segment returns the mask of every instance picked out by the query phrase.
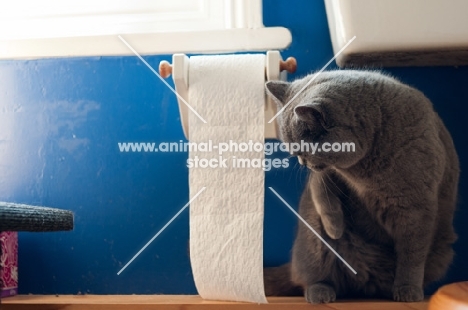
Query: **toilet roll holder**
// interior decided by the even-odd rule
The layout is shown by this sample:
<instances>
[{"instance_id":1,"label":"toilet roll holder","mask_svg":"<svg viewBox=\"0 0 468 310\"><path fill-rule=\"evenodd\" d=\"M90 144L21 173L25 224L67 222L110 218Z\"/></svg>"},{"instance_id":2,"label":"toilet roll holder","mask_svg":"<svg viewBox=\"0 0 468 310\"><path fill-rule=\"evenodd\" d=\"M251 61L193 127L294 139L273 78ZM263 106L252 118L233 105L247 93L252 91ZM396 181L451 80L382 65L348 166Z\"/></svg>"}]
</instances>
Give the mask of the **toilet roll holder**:
<instances>
[{"instance_id":1,"label":"toilet roll holder","mask_svg":"<svg viewBox=\"0 0 468 310\"><path fill-rule=\"evenodd\" d=\"M159 65L159 72L162 78L167 78L172 75L176 91L186 102L188 101L189 79L189 66L190 60L188 56L184 54L174 54L172 57L172 65L166 61L161 61ZM276 80L281 80L286 81L288 72L293 74L296 70L297 66L296 58L290 57L283 61L279 51L269 51L266 53L265 68L265 81ZM275 116L277 109L276 105L271 98L265 96L265 138L274 139L278 139L278 126L276 121L268 123L271 118ZM189 139L189 134L188 113L191 113L185 103L178 97L178 103L182 127L186 138Z\"/></svg>"}]
</instances>

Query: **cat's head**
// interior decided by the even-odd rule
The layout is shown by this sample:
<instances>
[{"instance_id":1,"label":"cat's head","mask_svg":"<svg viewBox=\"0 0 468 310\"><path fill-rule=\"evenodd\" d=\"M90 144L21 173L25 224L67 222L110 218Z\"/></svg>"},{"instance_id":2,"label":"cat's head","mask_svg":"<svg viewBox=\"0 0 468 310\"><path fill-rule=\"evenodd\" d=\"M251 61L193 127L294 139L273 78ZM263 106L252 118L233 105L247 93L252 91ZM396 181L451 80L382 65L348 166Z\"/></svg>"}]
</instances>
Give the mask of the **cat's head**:
<instances>
[{"instance_id":1,"label":"cat's head","mask_svg":"<svg viewBox=\"0 0 468 310\"><path fill-rule=\"evenodd\" d=\"M371 147L374 134L373 118L377 117L378 112L372 102L373 96L365 93L365 85L372 85L366 76L357 71L331 71L316 75L311 75L291 83L279 81L270 81L266 83L267 92L278 105L278 110L285 108L277 118L279 124L281 140L286 143L302 143L318 143L318 148L315 154L303 150L292 154L299 157L299 162L316 171L332 168L337 169L346 169L356 164L364 157ZM345 145L342 143L354 143L354 151L344 152ZM328 149L334 145L336 151L340 145L341 151L337 152Z\"/></svg>"}]
</instances>

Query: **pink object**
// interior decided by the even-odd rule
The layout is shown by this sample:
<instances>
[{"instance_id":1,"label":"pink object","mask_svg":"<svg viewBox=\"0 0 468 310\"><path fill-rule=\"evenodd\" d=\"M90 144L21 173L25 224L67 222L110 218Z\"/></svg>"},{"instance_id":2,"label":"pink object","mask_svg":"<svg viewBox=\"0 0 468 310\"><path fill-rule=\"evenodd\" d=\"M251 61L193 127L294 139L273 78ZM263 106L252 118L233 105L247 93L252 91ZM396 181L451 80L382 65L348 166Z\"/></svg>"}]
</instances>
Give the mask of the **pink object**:
<instances>
[{"instance_id":1,"label":"pink object","mask_svg":"<svg viewBox=\"0 0 468 310\"><path fill-rule=\"evenodd\" d=\"M10 296L16 295L18 292L18 236L17 232L0 232L0 245L2 249L0 259L0 298Z\"/></svg>"}]
</instances>

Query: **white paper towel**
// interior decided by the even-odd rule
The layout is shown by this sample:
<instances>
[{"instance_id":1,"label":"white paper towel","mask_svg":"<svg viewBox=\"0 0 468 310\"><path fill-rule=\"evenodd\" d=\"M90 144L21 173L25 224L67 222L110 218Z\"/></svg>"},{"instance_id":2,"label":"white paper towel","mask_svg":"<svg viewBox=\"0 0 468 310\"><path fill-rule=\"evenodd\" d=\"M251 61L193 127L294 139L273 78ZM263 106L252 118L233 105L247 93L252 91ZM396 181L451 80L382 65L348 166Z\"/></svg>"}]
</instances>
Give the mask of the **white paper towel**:
<instances>
[{"instance_id":1,"label":"white paper towel","mask_svg":"<svg viewBox=\"0 0 468 310\"><path fill-rule=\"evenodd\" d=\"M192 269L196 286L199 293L204 299L242 301L266 303L263 280L264 171L260 168L235 168L232 161L240 158L259 161L264 161L264 152L238 152L234 150L222 154L222 158L227 158L227 168L191 168L189 172L190 194L192 198L203 186L207 188L190 206L190 252ZM257 142L264 143L264 105L265 55L250 55L196 56L190 58L189 81L189 103L207 121L206 125L192 112L189 117L189 142L206 143L211 140L213 145L231 141L239 143ZM211 152L190 151L189 158L219 159L218 149Z\"/></svg>"}]
</instances>

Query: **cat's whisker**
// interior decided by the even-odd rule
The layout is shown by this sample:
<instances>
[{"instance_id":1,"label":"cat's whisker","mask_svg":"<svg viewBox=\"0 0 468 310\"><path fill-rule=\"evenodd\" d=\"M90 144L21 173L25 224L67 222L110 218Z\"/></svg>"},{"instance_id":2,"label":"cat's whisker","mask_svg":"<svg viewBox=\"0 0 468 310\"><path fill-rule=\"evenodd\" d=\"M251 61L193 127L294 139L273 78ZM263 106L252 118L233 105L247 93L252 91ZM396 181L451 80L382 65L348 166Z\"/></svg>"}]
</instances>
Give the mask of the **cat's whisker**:
<instances>
[{"instance_id":1,"label":"cat's whisker","mask_svg":"<svg viewBox=\"0 0 468 310\"><path fill-rule=\"evenodd\" d=\"M330 183L337 189L347 198L348 198L346 203L343 203L342 206L343 207L349 211L351 210L351 207L347 204L354 204L354 203L349 196L345 194L342 190L332 179L329 174L325 174ZM352 212L349 212L349 216L350 216L352 222L355 223L355 220L353 216Z\"/></svg>"},{"instance_id":2,"label":"cat's whisker","mask_svg":"<svg viewBox=\"0 0 468 310\"><path fill-rule=\"evenodd\" d=\"M324 187L326 198L327 196L328 203L331 210L331 207L332 209L331 204L328 194L329 190L331 193L331 191L327 186L323 178L323 175L320 175L320 178Z\"/></svg>"},{"instance_id":3,"label":"cat's whisker","mask_svg":"<svg viewBox=\"0 0 468 310\"><path fill-rule=\"evenodd\" d=\"M336 185L336 184L329 175L330 174L325 174L325 175L330 182L331 183L332 183L334 187L340 191L345 197L350 198L350 197L343 192L340 187Z\"/></svg>"}]
</instances>

